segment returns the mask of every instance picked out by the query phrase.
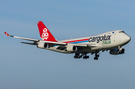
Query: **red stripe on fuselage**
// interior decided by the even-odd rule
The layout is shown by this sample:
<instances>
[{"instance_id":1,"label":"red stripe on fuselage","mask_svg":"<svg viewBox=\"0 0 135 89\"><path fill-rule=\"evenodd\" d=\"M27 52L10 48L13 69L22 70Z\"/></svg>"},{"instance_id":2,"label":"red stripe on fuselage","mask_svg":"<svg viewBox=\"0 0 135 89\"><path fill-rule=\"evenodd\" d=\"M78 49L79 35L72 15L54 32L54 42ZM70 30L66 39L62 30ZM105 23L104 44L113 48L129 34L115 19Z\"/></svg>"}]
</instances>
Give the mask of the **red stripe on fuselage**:
<instances>
[{"instance_id":1,"label":"red stripe on fuselage","mask_svg":"<svg viewBox=\"0 0 135 89\"><path fill-rule=\"evenodd\" d=\"M69 43L76 42L89 40L90 39L83 39L79 40L75 40L63 42L64 43Z\"/></svg>"}]
</instances>

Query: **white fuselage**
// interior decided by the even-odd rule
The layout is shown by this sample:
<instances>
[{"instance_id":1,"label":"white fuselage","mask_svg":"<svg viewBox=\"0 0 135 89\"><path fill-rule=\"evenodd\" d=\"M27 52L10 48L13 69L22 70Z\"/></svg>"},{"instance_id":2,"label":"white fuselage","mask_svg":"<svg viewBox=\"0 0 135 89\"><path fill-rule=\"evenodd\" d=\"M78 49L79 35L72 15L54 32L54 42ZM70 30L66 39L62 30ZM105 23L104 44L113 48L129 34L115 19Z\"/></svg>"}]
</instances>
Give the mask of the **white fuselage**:
<instances>
[{"instance_id":1,"label":"white fuselage","mask_svg":"<svg viewBox=\"0 0 135 89\"><path fill-rule=\"evenodd\" d=\"M100 50L98 51L102 50L102 51L106 50L110 50L119 46L123 46L129 42L131 38L125 33L123 32L125 31L119 30L115 30L117 31L112 31L104 33L99 35L86 37L80 38L78 38L66 40L57 41L60 42L67 43L67 47L68 46L75 44L81 44L79 45L87 44L87 47L83 47L81 48L81 52L85 52L90 53L97 51L95 50ZM46 49L58 52L65 53L74 53L74 51L66 51L65 49L61 50L58 49L59 46L55 45L55 46L47 48ZM93 45L91 44L97 45L94 47L89 47L89 45Z\"/></svg>"}]
</instances>

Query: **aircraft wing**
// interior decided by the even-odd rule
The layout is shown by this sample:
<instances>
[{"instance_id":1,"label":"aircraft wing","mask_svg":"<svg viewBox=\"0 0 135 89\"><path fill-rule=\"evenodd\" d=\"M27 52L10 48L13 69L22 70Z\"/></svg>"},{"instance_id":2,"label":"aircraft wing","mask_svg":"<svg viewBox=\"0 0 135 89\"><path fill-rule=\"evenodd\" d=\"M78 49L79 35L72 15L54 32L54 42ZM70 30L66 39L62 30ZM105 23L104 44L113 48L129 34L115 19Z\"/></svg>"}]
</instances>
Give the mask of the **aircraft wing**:
<instances>
[{"instance_id":1,"label":"aircraft wing","mask_svg":"<svg viewBox=\"0 0 135 89\"><path fill-rule=\"evenodd\" d=\"M21 43L33 45L37 45L37 41L38 42L43 40L34 39L21 37L10 35L6 32L4 32L6 36L17 38L30 41L33 41L34 43L25 42L21 42ZM52 44L57 45L67 45L67 43L58 42L48 41L43 41L43 42Z\"/></svg>"},{"instance_id":2,"label":"aircraft wing","mask_svg":"<svg viewBox=\"0 0 135 89\"><path fill-rule=\"evenodd\" d=\"M54 42L55 41L44 41L36 39L27 38L21 37L10 35L6 32L4 32L6 36L17 38L30 41L33 41L35 43L23 42L20 43L32 45L37 45L39 41L40 42L41 41L47 43L61 46L65 46L69 45L70 43ZM95 47L100 45L92 44L70 44L73 45L79 47Z\"/></svg>"}]
</instances>

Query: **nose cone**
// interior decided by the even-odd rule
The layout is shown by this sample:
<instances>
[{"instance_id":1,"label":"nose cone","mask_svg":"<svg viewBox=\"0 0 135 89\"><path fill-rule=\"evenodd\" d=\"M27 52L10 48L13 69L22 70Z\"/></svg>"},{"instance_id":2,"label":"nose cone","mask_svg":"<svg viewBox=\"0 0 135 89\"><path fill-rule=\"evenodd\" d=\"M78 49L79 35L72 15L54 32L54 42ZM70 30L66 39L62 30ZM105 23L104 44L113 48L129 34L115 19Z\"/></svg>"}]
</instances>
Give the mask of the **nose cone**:
<instances>
[{"instance_id":1,"label":"nose cone","mask_svg":"<svg viewBox=\"0 0 135 89\"><path fill-rule=\"evenodd\" d=\"M126 35L125 38L125 40L127 43L130 42L131 38L130 36Z\"/></svg>"}]
</instances>

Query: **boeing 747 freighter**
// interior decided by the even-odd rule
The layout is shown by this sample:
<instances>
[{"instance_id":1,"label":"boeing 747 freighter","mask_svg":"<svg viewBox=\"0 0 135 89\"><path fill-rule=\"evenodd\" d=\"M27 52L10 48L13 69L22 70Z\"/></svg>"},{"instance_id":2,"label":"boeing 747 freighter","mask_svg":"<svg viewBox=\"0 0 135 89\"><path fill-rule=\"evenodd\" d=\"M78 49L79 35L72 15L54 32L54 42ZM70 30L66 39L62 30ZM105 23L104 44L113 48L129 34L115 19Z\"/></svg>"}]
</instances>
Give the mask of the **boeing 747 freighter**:
<instances>
[{"instance_id":1,"label":"boeing 747 freighter","mask_svg":"<svg viewBox=\"0 0 135 89\"><path fill-rule=\"evenodd\" d=\"M78 59L81 58L85 59L89 58L88 53L95 54L94 60L98 60L99 54L100 51L104 52L109 50L110 52L110 54L115 55L123 54L125 53L125 49L121 47L123 46L130 42L131 39L132 38L123 31L121 30L112 31L101 34L100 35L92 36L85 37L72 39L64 40L59 40L61 41L56 40L49 30L48 29L43 23L44 22L40 21L37 23L40 35L40 36L42 40L34 39L27 38L21 37L10 35L7 32L3 32L8 36L25 40L29 41L33 41L31 43L27 42L20 42L22 43L32 45L36 45L38 48L50 50L58 52L70 54L73 53L75 54L74 58Z\"/></svg>"}]
</instances>

